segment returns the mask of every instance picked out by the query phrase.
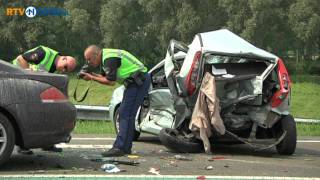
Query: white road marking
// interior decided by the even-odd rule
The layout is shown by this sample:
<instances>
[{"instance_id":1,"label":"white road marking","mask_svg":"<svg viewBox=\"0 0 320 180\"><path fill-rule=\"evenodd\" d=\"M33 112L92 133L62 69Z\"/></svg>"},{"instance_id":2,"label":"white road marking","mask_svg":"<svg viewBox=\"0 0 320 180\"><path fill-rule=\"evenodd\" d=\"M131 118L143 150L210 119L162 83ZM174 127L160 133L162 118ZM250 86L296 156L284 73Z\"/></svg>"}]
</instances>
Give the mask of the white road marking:
<instances>
[{"instance_id":1,"label":"white road marking","mask_svg":"<svg viewBox=\"0 0 320 180\"><path fill-rule=\"evenodd\" d=\"M114 178L118 179L125 178L141 178L145 179L149 178L154 179L171 179L169 178L176 179L195 179L200 176L203 176L201 175L73 175L59 174L37 175L27 174L24 174L20 175L1 175L1 177L6 178L59 178L78 178L82 177L91 178ZM221 179L219 180L228 179L254 179L256 180L260 179L267 180L320 180L320 178L314 177L283 177L261 176L205 176L206 179Z\"/></svg>"},{"instance_id":2,"label":"white road marking","mask_svg":"<svg viewBox=\"0 0 320 180\"><path fill-rule=\"evenodd\" d=\"M257 161L244 160L238 159L221 159L227 161L240 162L254 164L267 164L265 162Z\"/></svg>"},{"instance_id":3,"label":"white road marking","mask_svg":"<svg viewBox=\"0 0 320 180\"><path fill-rule=\"evenodd\" d=\"M63 143L55 145L60 148L65 148L80 149L99 149L112 148L112 145L90 145L84 144L86 145L80 144L68 144Z\"/></svg>"},{"instance_id":4,"label":"white road marking","mask_svg":"<svg viewBox=\"0 0 320 180\"><path fill-rule=\"evenodd\" d=\"M115 138L72 138L72 140L115 140Z\"/></svg>"}]
</instances>

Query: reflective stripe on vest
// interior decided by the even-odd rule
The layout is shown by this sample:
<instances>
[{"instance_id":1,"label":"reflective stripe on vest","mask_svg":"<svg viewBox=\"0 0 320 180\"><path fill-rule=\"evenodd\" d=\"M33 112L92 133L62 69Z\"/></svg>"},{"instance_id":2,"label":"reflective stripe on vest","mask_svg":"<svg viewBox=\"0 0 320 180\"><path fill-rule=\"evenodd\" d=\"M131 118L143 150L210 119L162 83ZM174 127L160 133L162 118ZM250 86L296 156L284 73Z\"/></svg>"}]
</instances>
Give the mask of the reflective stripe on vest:
<instances>
[{"instance_id":1,"label":"reflective stripe on vest","mask_svg":"<svg viewBox=\"0 0 320 180\"><path fill-rule=\"evenodd\" d=\"M103 49L102 56L102 67L105 72L106 70L104 66L107 59L108 61L108 58L116 57L121 59L121 66L118 68L117 73L117 81L121 84L123 80L127 78L133 73L137 71L146 72L147 72L147 68L145 67L143 63L142 63L134 56L128 52L123 50L115 49Z\"/></svg>"}]
</instances>

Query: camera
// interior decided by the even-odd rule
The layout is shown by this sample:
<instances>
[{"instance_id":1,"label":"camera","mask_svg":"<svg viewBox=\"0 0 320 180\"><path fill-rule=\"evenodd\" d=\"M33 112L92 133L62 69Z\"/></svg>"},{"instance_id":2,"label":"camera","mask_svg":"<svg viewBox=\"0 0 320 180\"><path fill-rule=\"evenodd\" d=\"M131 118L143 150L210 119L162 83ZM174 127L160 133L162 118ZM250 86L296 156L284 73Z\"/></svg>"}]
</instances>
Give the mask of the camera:
<instances>
[{"instance_id":1,"label":"camera","mask_svg":"<svg viewBox=\"0 0 320 180\"><path fill-rule=\"evenodd\" d=\"M77 78L80 79L81 77L81 79L85 76L81 73L90 73L91 72L90 67L88 64L84 64L86 65L83 65L79 72L77 74Z\"/></svg>"}]
</instances>

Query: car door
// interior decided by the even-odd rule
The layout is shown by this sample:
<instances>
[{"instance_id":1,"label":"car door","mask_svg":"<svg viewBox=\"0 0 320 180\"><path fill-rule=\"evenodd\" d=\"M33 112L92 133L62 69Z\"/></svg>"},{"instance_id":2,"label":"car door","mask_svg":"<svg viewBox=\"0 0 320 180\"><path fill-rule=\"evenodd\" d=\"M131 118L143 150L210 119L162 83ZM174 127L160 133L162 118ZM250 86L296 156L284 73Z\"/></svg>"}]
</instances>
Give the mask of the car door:
<instances>
[{"instance_id":1,"label":"car door","mask_svg":"<svg viewBox=\"0 0 320 180\"><path fill-rule=\"evenodd\" d=\"M164 60L158 64L152 69L150 71L151 76L152 80L151 89L148 94L148 98L145 101L140 113L140 121L141 119L140 127L142 131L148 132L154 134L158 134L162 128L168 128L172 127L174 116L176 112L174 108L174 104L173 97L168 87L164 70Z\"/></svg>"}]
</instances>

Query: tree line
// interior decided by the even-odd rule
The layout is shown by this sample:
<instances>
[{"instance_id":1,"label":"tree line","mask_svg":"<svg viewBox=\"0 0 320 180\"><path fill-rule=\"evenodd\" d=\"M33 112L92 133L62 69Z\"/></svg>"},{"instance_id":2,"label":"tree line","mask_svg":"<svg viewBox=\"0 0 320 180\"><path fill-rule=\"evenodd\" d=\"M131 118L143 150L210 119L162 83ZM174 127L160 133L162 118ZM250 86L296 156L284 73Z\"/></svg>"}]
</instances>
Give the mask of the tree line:
<instances>
[{"instance_id":1,"label":"tree line","mask_svg":"<svg viewBox=\"0 0 320 180\"><path fill-rule=\"evenodd\" d=\"M320 50L320 8L318 0L199 0L95 0L88 1L74 0L41 0L7 1L3 0L0 7L1 14L0 19L0 59L11 60L21 53L40 44L53 48L63 53L75 56L83 63L83 49L90 44L97 44L104 47L125 49L134 54L151 67L163 58L170 39L175 39L189 44L196 33L226 28L239 35L256 46L267 50L280 56L289 64L293 64L293 70L304 70L308 68L320 74L319 56ZM68 16L48 16L29 18L25 16L5 16L6 7L29 7L27 6L42 7L56 7L63 8L68 11Z\"/></svg>"}]
</instances>

